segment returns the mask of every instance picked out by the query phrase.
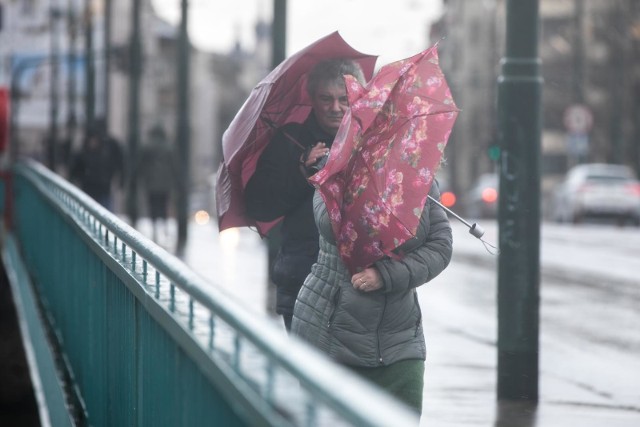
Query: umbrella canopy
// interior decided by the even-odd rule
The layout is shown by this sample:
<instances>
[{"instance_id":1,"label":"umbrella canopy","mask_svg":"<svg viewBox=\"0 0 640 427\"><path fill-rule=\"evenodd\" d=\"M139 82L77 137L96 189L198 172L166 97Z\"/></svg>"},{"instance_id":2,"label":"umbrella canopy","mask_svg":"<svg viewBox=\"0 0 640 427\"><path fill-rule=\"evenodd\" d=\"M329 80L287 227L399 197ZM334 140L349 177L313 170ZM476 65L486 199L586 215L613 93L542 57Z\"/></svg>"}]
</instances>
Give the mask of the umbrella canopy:
<instances>
[{"instance_id":1,"label":"umbrella canopy","mask_svg":"<svg viewBox=\"0 0 640 427\"><path fill-rule=\"evenodd\" d=\"M355 60L360 63L366 79L371 78L377 57L359 52L348 45L337 31L317 41L285 60L256 86L229 126L222 138L223 160L218 172L216 200L219 230L240 226L256 226L262 236L279 220L269 223L256 222L246 217L243 196L246 185L255 170L258 159L278 128L287 123L294 122L303 123L311 111L311 101L306 90L307 73L319 62L333 58L347 58Z\"/></svg>"},{"instance_id":2,"label":"umbrella canopy","mask_svg":"<svg viewBox=\"0 0 640 427\"><path fill-rule=\"evenodd\" d=\"M351 108L346 114L332 146L326 166L309 179L318 188L326 204L341 257L352 274L365 268L384 256L398 257L393 250L415 235L426 200L456 118L458 111L438 62L437 47L434 46L410 58L384 66L364 88L352 77L346 75L347 91Z\"/></svg>"}]
</instances>

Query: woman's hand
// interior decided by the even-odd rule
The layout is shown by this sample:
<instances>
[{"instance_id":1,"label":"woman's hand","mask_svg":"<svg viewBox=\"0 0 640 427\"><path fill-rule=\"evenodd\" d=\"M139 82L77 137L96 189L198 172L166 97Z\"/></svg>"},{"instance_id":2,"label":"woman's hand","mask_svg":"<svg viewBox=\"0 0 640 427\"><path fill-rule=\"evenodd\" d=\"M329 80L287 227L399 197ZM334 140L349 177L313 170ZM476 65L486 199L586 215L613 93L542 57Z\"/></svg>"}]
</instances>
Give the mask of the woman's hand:
<instances>
[{"instance_id":1,"label":"woman's hand","mask_svg":"<svg viewBox=\"0 0 640 427\"><path fill-rule=\"evenodd\" d=\"M364 270L353 275L351 281L354 288L361 291L365 292L369 292L377 290L382 288L382 280L379 273L377 269L373 267L369 267Z\"/></svg>"}]
</instances>

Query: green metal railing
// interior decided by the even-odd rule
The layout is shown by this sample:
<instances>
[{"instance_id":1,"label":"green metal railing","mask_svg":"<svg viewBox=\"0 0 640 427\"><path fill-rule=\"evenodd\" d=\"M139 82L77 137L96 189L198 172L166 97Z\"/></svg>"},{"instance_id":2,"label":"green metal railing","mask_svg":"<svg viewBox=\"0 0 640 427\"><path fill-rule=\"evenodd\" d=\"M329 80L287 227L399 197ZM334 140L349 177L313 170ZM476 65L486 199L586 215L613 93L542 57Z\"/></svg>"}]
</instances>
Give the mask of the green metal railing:
<instances>
[{"instance_id":1,"label":"green metal railing","mask_svg":"<svg viewBox=\"0 0 640 427\"><path fill-rule=\"evenodd\" d=\"M73 383L87 424L95 426L287 425L314 426L393 426L418 425L418 420L401 405L297 340L288 337L278 328L247 310L189 269L179 260L154 244L64 180L40 165L31 162L18 164L13 171L14 218L13 235Z\"/></svg>"}]
</instances>

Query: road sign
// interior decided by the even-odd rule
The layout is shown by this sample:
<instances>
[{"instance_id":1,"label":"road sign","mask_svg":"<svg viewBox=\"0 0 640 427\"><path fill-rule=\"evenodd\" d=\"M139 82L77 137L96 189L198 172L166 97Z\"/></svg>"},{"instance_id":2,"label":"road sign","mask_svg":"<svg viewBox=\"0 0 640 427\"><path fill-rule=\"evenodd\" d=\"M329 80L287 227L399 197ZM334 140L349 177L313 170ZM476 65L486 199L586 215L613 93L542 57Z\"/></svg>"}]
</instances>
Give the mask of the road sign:
<instances>
[{"instance_id":1,"label":"road sign","mask_svg":"<svg viewBox=\"0 0 640 427\"><path fill-rule=\"evenodd\" d=\"M589 108L584 105L578 104L570 105L565 111L564 116L564 124L568 132L574 134L585 134L590 131L593 123L593 117Z\"/></svg>"},{"instance_id":2,"label":"road sign","mask_svg":"<svg viewBox=\"0 0 640 427\"><path fill-rule=\"evenodd\" d=\"M585 156L589 151L589 137L585 134L579 134L570 134L567 139L567 151L570 155L575 157L580 156Z\"/></svg>"}]
</instances>

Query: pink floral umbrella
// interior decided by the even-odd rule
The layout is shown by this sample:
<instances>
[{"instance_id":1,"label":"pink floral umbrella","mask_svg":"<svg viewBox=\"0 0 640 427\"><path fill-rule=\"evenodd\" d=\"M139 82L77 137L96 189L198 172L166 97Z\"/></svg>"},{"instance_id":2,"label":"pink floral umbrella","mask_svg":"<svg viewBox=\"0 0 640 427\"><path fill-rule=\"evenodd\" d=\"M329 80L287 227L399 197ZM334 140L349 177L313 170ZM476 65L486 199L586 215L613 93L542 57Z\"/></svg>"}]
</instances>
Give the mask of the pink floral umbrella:
<instances>
[{"instance_id":1,"label":"pink floral umbrella","mask_svg":"<svg viewBox=\"0 0 640 427\"><path fill-rule=\"evenodd\" d=\"M222 138L223 155L224 159L218 171L216 197L219 230L242 226L255 226L262 236L280 220L267 223L254 221L246 216L243 195L247 183L255 171L258 159L279 127L290 122L303 123L312 109L311 100L306 91L307 73L320 61L332 58L350 58L361 64L366 79L372 76L377 57L361 53L349 45L337 31L320 39L286 59L262 80L258 83L234 118ZM297 144L296 140L291 139L291 144Z\"/></svg>"},{"instance_id":2,"label":"pink floral umbrella","mask_svg":"<svg viewBox=\"0 0 640 427\"><path fill-rule=\"evenodd\" d=\"M385 256L397 257L393 250L415 235L428 194L459 110L456 106L438 62L437 45L410 58L384 66L364 88L351 76L345 76L351 109L345 116L331 149L328 162L323 169L309 179L318 188L326 204L341 257L352 274L359 271Z\"/></svg>"}]
</instances>

